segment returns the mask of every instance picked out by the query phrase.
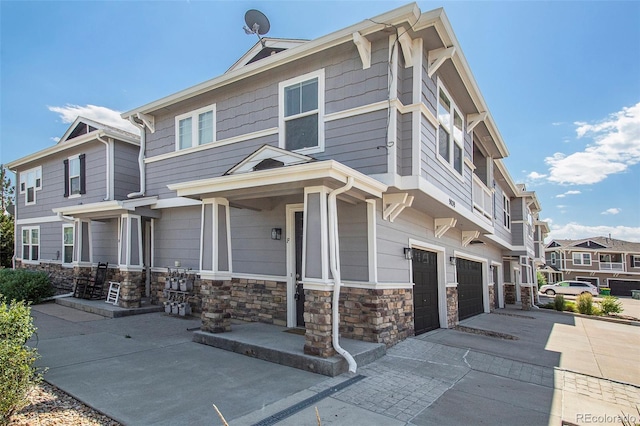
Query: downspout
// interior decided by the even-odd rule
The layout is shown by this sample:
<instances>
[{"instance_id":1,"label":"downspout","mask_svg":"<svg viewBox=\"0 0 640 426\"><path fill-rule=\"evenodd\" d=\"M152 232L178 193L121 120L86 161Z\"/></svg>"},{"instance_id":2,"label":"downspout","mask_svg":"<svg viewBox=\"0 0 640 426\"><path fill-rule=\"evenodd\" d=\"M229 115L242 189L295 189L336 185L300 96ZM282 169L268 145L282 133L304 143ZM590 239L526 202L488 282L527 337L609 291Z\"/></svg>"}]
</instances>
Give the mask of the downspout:
<instances>
[{"instance_id":1,"label":"downspout","mask_svg":"<svg viewBox=\"0 0 640 426\"><path fill-rule=\"evenodd\" d=\"M66 216L64 216L62 212L58 212L57 215L58 219L66 223L74 223L75 225L75 221L73 218Z\"/></svg>"},{"instance_id":2,"label":"downspout","mask_svg":"<svg viewBox=\"0 0 640 426\"><path fill-rule=\"evenodd\" d=\"M352 355L341 347L339 343L339 310L338 306L340 293L341 281L339 264L340 264L337 216L337 205L336 201L337 195L341 194L351 189L354 181L354 177L348 177L346 185L331 192L328 197L329 234L330 266L334 281L334 287L332 305L332 341L334 349L347 360L349 368L349 372L355 373L357 368L357 364Z\"/></svg>"},{"instance_id":3,"label":"downspout","mask_svg":"<svg viewBox=\"0 0 640 426\"><path fill-rule=\"evenodd\" d=\"M132 198L144 196L146 191L146 177L144 165L144 159L146 147L146 135L145 126L144 122L137 122L133 116L129 116L129 121L133 124L141 129L140 136L140 148L138 157L138 161L140 178L140 191L128 194L127 197Z\"/></svg>"},{"instance_id":4,"label":"downspout","mask_svg":"<svg viewBox=\"0 0 640 426\"><path fill-rule=\"evenodd\" d=\"M109 142L102 139L101 135L97 135L97 140L105 144L106 148L106 195L103 201L107 201L110 200L110 187L111 175L110 170L111 162L110 155Z\"/></svg>"}]
</instances>

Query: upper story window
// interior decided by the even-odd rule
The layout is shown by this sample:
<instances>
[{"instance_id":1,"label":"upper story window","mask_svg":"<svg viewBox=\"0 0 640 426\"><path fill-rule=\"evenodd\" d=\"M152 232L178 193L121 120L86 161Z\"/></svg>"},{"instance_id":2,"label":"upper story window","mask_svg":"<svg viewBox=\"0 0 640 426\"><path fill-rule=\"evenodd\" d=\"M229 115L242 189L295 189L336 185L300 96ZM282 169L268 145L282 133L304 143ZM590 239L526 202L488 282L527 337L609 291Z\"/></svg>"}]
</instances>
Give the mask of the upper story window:
<instances>
[{"instance_id":1,"label":"upper story window","mask_svg":"<svg viewBox=\"0 0 640 426\"><path fill-rule=\"evenodd\" d=\"M74 240L74 225L63 225L63 263L69 264L73 262Z\"/></svg>"},{"instance_id":2,"label":"upper story window","mask_svg":"<svg viewBox=\"0 0 640 426\"><path fill-rule=\"evenodd\" d=\"M557 256L556 252L551 252L550 257L551 266L552 265L556 265L557 257Z\"/></svg>"},{"instance_id":3,"label":"upper story window","mask_svg":"<svg viewBox=\"0 0 640 426\"><path fill-rule=\"evenodd\" d=\"M324 69L279 83L279 113L280 147L288 150L309 153L320 152L324 150Z\"/></svg>"},{"instance_id":4,"label":"upper story window","mask_svg":"<svg viewBox=\"0 0 640 426\"><path fill-rule=\"evenodd\" d=\"M590 266L592 264L591 257L591 253L577 252L573 252L575 253L572 253L573 264L576 265Z\"/></svg>"},{"instance_id":5,"label":"upper story window","mask_svg":"<svg viewBox=\"0 0 640 426\"><path fill-rule=\"evenodd\" d=\"M25 205L36 204L36 191L42 189L42 167L37 167L20 173L20 194L25 194Z\"/></svg>"},{"instance_id":6,"label":"upper story window","mask_svg":"<svg viewBox=\"0 0 640 426\"><path fill-rule=\"evenodd\" d=\"M511 226L510 207L510 199L505 195L503 195L503 217L504 225L506 229L510 230Z\"/></svg>"},{"instance_id":7,"label":"upper story window","mask_svg":"<svg viewBox=\"0 0 640 426\"><path fill-rule=\"evenodd\" d=\"M216 107L215 104L181 115L175 117L176 150L181 150L213 142L216 140L216 126L215 117Z\"/></svg>"},{"instance_id":8,"label":"upper story window","mask_svg":"<svg viewBox=\"0 0 640 426\"><path fill-rule=\"evenodd\" d=\"M22 227L22 260L31 261L39 261L39 226L34 227Z\"/></svg>"},{"instance_id":9,"label":"upper story window","mask_svg":"<svg viewBox=\"0 0 640 426\"><path fill-rule=\"evenodd\" d=\"M439 83L438 88L438 103L437 116L439 124L437 135L439 157L452 166L461 176L463 171L464 152L463 148L464 144L464 133L463 135L464 124L463 115L453 102L451 97L443 86Z\"/></svg>"},{"instance_id":10,"label":"upper story window","mask_svg":"<svg viewBox=\"0 0 640 426\"><path fill-rule=\"evenodd\" d=\"M631 261L631 263L632 267L636 268L640 268L640 255L633 255Z\"/></svg>"},{"instance_id":11,"label":"upper story window","mask_svg":"<svg viewBox=\"0 0 640 426\"><path fill-rule=\"evenodd\" d=\"M64 161L64 189L65 187L64 197L75 197L86 193L86 159L85 154L81 154L78 156L70 157Z\"/></svg>"}]
</instances>

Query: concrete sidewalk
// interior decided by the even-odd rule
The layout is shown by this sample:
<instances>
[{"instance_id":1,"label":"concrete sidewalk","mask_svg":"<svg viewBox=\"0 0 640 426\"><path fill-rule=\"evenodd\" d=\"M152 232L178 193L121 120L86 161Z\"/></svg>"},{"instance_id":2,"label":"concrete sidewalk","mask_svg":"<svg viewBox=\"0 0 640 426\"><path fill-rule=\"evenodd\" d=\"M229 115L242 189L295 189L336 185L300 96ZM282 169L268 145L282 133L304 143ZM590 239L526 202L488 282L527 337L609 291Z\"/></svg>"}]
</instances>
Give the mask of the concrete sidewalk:
<instances>
[{"instance_id":1,"label":"concrete sidewalk","mask_svg":"<svg viewBox=\"0 0 640 426\"><path fill-rule=\"evenodd\" d=\"M577 424L597 424L593 416L616 416L623 412L637 414L634 407L640 400L640 392L636 382L638 337L638 327L579 319L551 312L507 310L481 315L462 322L464 326L514 335L518 340L506 340L454 330L439 330L406 340L388 350L385 357L358 369L356 378L347 374L331 378L263 361L191 342L192 330L200 325L200 321L170 317L157 313L124 318L106 319L79 314L68 308L53 308L49 305L37 305L32 308L38 330L38 348L41 355L40 365L49 367L45 379L124 424L145 425L222 424L211 406L215 402L232 426L257 424L316 425L316 406L323 425L422 425L497 424L560 425L562 420ZM628 368L636 370L619 381L608 380L609 375L619 373L609 366L617 355ZM609 344L598 343L603 334ZM593 359L598 369L591 368Z\"/></svg>"}]
</instances>

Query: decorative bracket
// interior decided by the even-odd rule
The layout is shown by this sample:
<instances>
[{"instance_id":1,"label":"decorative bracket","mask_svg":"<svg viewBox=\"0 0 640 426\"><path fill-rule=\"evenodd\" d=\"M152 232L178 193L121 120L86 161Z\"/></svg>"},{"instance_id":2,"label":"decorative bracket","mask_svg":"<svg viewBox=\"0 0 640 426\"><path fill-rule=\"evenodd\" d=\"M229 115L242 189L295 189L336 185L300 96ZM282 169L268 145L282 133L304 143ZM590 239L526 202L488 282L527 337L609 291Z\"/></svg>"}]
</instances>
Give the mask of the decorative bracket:
<instances>
[{"instance_id":1,"label":"decorative bracket","mask_svg":"<svg viewBox=\"0 0 640 426\"><path fill-rule=\"evenodd\" d=\"M467 117L467 133L471 133L472 130L481 122L485 120L486 120L488 113L485 111L482 112L474 114L468 114Z\"/></svg>"},{"instance_id":2,"label":"decorative bracket","mask_svg":"<svg viewBox=\"0 0 640 426\"><path fill-rule=\"evenodd\" d=\"M431 79L432 76L443 63L454 55L456 50L455 47L450 47L448 48L442 48L434 50L428 52L428 75Z\"/></svg>"},{"instance_id":3,"label":"decorative bracket","mask_svg":"<svg viewBox=\"0 0 640 426\"><path fill-rule=\"evenodd\" d=\"M360 34L359 32L353 32L353 41L357 48L363 65L363 69L368 69L371 65L371 42Z\"/></svg>"},{"instance_id":4,"label":"decorative bracket","mask_svg":"<svg viewBox=\"0 0 640 426\"><path fill-rule=\"evenodd\" d=\"M406 207L410 207L412 205L414 198L413 196L409 196L408 193L396 193L392 194L383 194L383 205L384 209L383 214L383 219L393 222Z\"/></svg>"},{"instance_id":5,"label":"decorative bracket","mask_svg":"<svg viewBox=\"0 0 640 426\"><path fill-rule=\"evenodd\" d=\"M457 223L457 219L453 218L436 218L434 221L434 226L435 230L434 233L436 238L441 238L450 228L455 227L456 223Z\"/></svg>"},{"instance_id":6,"label":"decorative bracket","mask_svg":"<svg viewBox=\"0 0 640 426\"><path fill-rule=\"evenodd\" d=\"M413 65L413 41L409 35L405 31L398 39L400 43L402 50L405 63L405 68L412 67Z\"/></svg>"},{"instance_id":7,"label":"decorative bracket","mask_svg":"<svg viewBox=\"0 0 640 426\"><path fill-rule=\"evenodd\" d=\"M138 112L140 113L137 113L137 118L141 120L146 126L146 127L150 129L151 133L155 133L155 118L154 116L142 113Z\"/></svg>"},{"instance_id":8,"label":"decorative bracket","mask_svg":"<svg viewBox=\"0 0 640 426\"><path fill-rule=\"evenodd\" d=\"M462 246L465 247L473 240L477 238L480 234L480 232L478 231L462 231Z\"/></svg>"}]
</instances>

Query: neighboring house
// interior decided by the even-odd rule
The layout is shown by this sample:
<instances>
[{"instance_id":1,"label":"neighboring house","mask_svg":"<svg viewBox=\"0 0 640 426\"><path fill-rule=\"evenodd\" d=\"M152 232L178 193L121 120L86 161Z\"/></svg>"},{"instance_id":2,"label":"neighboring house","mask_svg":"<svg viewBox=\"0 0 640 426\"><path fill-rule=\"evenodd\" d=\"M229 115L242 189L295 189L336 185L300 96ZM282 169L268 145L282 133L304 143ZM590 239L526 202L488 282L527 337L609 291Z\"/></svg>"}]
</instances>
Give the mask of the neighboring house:
<instances>
[{"instance_id":1,"label":"neighboring house","mask_svg":"<svg viewBox=\"0 0 640 426\"><path fill-rule=\"evenodd\" d=\"M563 274L559 279L587 281L599 287L610 287L612 295L625 296L631 296L631 290L640 290L640 243L629 242L608 237L593 237L581 240L553 240L546 247L546 263L548 267L555 268Z\"/></svg>"},{"instance_id":2,"label":"neighboring house","mask_svg":"<svg viewBox=\"0 0 640 426\"><path fill-rule=\"evenodd\" d=\"M341 336L392 345L409 336L442 327L454 327L460 320L521 299L527 308L535 291L535 270L546 225L538 220L540 206L534 192L514 183L501 160L509 153L476 83L443 9L422 13L413 3L312 41L264 39L221 76L122 114L141 128L140 184L130 196L103 202L95 185L73 203L61 197L61 184L34 188L43 199L36 212L21 201L19 212L34 220L44 218L56 225L54 247L33 255L20 234L31 235L31 222L18 224L18 244L26 247L18 263L27 264L56 258L48 252L62 249L62 220L74 220L76 233L91 228L90 253L79 248L78 261L107 261L117 266L122 282L121 305L136 306L144 294L156 303L166 300L163 290L169 274L179 265L196 278L193 292L194 310L202 312L203 331L230 331L230 317L306 329L305 352L322 356L331 356L332 297L336 281L340 283ZM22 159L12 163L22 180L26 166L57 165L58 180L62 181L62 163L43 154L28 163ZM92 166L92 179L114 179Z\"/></svg>"}]
</instances>

